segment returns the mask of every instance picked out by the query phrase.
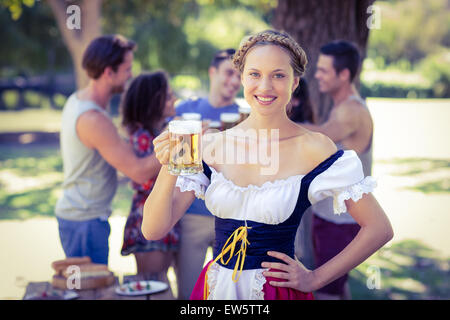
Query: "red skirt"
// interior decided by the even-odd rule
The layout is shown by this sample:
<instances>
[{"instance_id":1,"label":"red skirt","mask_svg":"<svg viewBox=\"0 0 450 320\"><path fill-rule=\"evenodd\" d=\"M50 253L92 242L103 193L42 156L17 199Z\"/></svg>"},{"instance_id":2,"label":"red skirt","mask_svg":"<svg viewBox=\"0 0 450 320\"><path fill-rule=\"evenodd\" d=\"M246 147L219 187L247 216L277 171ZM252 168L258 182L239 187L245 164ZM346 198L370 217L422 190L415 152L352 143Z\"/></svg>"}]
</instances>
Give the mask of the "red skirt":
<instances>
[{"instance_id":1,"label":"red skirt","mask_svg":"<svg viewBox=\"0 0 450 320\"><path fill-rule=\"evenodd\" d=\"M314 300L314 297L312 293L305 293L291 288L281 287L277 287L270 285L270 281L285 281L287 280L270 277L266 277L266 282L263 287L264 296L264 300ZM204 300L203 294L204 294L205 275L208 268L212 261L210 261L203 269L195 285L190 298L192 300ZM277 272L279 270L271 269L269 271Z\"/></svg>"}]
</instances>

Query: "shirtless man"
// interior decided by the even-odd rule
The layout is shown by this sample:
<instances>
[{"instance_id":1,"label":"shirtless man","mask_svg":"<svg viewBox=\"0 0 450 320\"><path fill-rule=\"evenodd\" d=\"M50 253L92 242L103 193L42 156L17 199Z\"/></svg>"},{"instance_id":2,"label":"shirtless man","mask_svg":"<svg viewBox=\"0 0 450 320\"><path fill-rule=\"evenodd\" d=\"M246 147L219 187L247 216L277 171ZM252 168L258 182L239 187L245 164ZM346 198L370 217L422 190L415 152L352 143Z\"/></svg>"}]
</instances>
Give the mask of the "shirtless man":
<instances>
[{"instance_id":1,"label":"shirtless man","mask_svg":"<svg viewBox=\"0 0 450 320\"><path fill-rule=\"evenodd\" d=\"M364 174L371 175L373 125L372 118L364 100L360 96L355 87L353 81L360 65L360 56L356 47L351 43L344 41L334 41L323 46L320 51L315 77L319 84L319 91L330 95L333 101L333 105L327 121L321 125L302 124L305 128L325 134L334 141L339 149L352 149L356 151L362 162ZM340 215L334 215L332 199L328 198L312 206L313 214L313 242L316 267L318 267L338 254L356 235L360 228L348 212ZM350 292L347 281L348 275L347 274L319 290L315 295L317 299L351 299Z\"/></svg>"}]
</instances>

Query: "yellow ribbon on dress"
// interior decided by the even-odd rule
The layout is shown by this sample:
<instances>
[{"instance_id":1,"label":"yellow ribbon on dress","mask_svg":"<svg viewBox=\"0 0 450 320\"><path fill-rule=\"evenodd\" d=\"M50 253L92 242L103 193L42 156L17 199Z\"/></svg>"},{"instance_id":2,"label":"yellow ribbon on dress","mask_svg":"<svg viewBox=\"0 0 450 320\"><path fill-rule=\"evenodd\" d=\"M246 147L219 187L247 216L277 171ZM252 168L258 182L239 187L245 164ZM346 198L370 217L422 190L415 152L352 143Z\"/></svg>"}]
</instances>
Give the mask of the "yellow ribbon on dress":
<instances>
[{"instance_id":1,"label":"yellow ribbon on dress","mask_svg":"<svg viewBox=\"0 0 450 320\"><path fill-rule=\"evenodd\" d=\"M227 265L233 256L233 254L238 256L237 258L232 277L233 282L237 282L242 273L243 268L246 255L246 251L247 247L250 243L247 239L247 229L251 229L251 227L247 227L247 225L238 228L232 233L224 245L221 252L208 267L205 274L204 291L204 299L207 300L209 295L209 290L207 281L209 268L220 259L223 265ZM239 241L241 241L241 246L239 251L234 254L236 246ZM228 260L225 263L224 256L230 251ZM237 274L239 268L239 274Z\"/></svg>"}]
</instances>

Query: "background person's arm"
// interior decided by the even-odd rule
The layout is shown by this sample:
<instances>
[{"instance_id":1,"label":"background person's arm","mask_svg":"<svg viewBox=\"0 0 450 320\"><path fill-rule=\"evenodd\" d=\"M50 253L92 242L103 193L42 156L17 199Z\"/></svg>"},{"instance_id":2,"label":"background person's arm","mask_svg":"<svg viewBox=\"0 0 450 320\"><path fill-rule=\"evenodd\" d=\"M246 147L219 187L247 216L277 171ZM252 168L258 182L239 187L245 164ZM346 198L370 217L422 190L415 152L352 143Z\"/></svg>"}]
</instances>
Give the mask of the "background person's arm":
<instances>
[{"instance_id":1,"label":"background person's arm","mask_svg":"<svg viewBox=\"0 0 450 320\"><path fill-rule=\"evenodd\" d=\"M154 155L148 157L140 158L136 156L131 146L119 136L117 129L109 118L97 111L87 111L79 117L76 127L77 133L81 141L89 148L93 148L97 149L103 158L116 169L120 171L134 181L138 183L145 183L149 179L157 175L161 167L159 162Z\"/></svg>"},{"instance_id":2,"label":"background person's arm","mask_svg":"<svg viewBox=\"0 0 450 320\"><path fill-rule=\"evenodd\" d=\"M342 105L332 110L329 118L326 122L321 125L317 125L308 123L302 123L301 125L305 128L312 131L319 132L327 136L336 143L343 140L352 134L358 129L359 123L359 111L358 106L356 106L352 103L347 103L349 104Z\"/></svg>"}]
</instances>

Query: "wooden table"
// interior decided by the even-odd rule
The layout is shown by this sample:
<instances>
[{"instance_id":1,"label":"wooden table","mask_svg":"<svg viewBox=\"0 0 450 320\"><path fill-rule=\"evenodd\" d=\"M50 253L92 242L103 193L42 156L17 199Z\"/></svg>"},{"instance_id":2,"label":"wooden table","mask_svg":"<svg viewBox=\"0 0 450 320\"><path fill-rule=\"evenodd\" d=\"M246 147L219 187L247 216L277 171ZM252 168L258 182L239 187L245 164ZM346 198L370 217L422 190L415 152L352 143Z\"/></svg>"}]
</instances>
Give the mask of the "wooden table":
<instances>
[{"instance_id":1,"label":"wooden table","mask_svg":"<svg viewBox=\"0 0 450 320\"><path fill-rule=\"evenodd\" d=\"M110 286L101 288L85 290L73 290L79 295L78 300L155 300L171 300L175 299L173 295L170 287L164 291L152 294L136 296L127 296L117 295L115 292L115 288L120 285L119 280L116 276L115 279L115 283ZM25 294L23 298L25 300L29 299L46 300L61 300L64 293L64 290L53 287L50 282L30 282L27 286ZM148 275L138 275L124 276L123 283L126 283L134 281L147 280L159 280L157 275L153 274Z\"/></svg>"}]
</instances>

